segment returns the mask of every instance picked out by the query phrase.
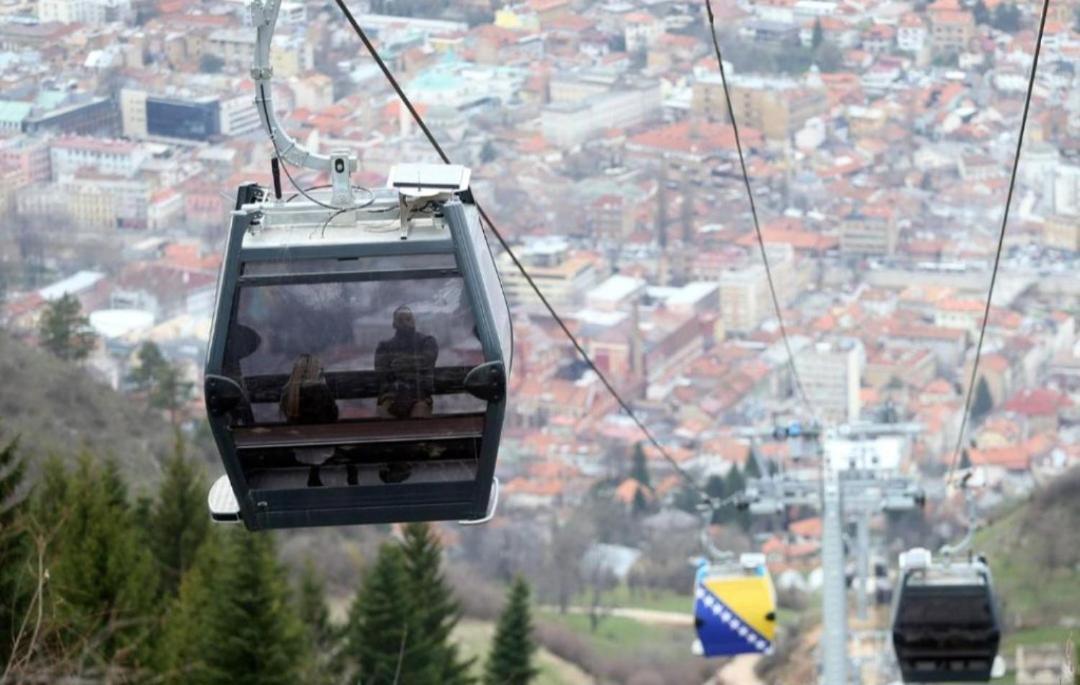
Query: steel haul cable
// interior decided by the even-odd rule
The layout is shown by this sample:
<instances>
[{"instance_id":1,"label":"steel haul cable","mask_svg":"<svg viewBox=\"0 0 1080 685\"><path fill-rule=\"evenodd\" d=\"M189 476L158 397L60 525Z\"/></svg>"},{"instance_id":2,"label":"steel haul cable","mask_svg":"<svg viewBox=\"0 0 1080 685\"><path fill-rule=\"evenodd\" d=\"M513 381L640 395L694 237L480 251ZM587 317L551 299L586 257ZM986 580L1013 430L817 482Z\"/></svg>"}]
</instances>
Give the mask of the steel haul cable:
<instances>
[{"instance_id":1,"label":"steel haul cable","mask_svg":"<svg viewBox=\"0 0 1080 685\"><path fill-rule=\"evenodd\" d=\"M569 340L582 359L621 408L644 435L648 441L673 468L680 477L714 510L727 504L730 500L719 501L709 495L683 467L670 454L622 396L603 372L599 369L563 319L554 308L479 202L475 202L478 212L515 266L520 272L552 318ZM348 7L343 0L334 0L337 5L413 119L442 161L447 164L453 163L427 125Z\"/></svg>"},{"instance_id":2,"label":"steel haul cable","mask_svg":"<svg viewBox=\"0 0 1080 685\"><path fill-rule=\"evenodd\" d=\"M1020 125L1012 166L1009 185L996 247L995 256L971 373L965 396L962 420L955 448L945 480L948 484L953 476L962 451L971 408L978 371L994 293L1015 186L1024 136L1026 129L1049 8L1049 0L1044 0L1039 24Z\"/></svg>"},{"instance_id":3,"label":"steel haul cable","mask_svg":"<svg viewBox=\"0 0 1080 685\"><path fill-rule=\"evenodd\" d=\"M806 410L813 416L814 413L797 368L794 355L780 305L761 227L756 204L750 181L739 130L735 114L716 30L711 0L705 0L711 37L720 72L727 112L731 123L743 180L748 200L757 241L766 274L768 287L787 355L788 364L796 390Z\"/></svg>"}]
</instances>

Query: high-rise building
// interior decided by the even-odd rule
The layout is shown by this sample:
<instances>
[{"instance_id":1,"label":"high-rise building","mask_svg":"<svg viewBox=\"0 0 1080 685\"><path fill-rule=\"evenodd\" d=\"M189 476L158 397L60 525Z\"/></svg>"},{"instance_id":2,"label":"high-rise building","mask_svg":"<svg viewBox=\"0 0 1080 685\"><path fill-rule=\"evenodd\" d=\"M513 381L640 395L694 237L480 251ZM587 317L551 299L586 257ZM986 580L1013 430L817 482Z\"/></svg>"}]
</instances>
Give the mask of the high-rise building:
<instances>
[{"instance_id":1,"label":"high-rise building","mask_svg":"<svg viewBox=\"0 0 1080 685\"><path fill-rule=\"evenodd\" d=\"M592 258L586 254L573 252L566 241L559 238L546 238L529 242L519 249L517 254L549 302L558 310L564 311L581 305L585 294L597 284L602 276L598 271L599 258ZM507 298L514 304L528 311L543 311L542 304L520 272L505 253L500 256L499 268Z\"/></svg>"},{"instance_id":2,"label":"high-rise building","mask_svg":"<svg viewBox=\"0 0 1080 685\"><path fill-rule=\"evenodd\" d=\"M757 329L767 318L775 316L768 285L768 279L764 267L759 263L752 263L742 268L728 270L719 274L721 319L724 329L732 333L745 334ZM797 286L793 247L787 243L767 246L769 261L781 306L785 305L795 294Z\"/></svg>"},{"instance_id":3,"label":"high-rise building","mask_svg":"<svg viewBox=\"0 0 1080 685\"><path fill-rule=\"evenodd\" d=\"M818 343L799 352L795 361L809 403L820 410L822 418L833 421L848 422L856 420L861 410L860 388L862 375L866 365L866 354L861 342L852 338L842 338L834 341Z\"/></svg>"},{"instance_id":4,"label":"high-rise building","mask_svg":"<svg viewBox=\"0 0 1080 685\"><path fill-rule=\"evenodd\" d=\"M883 211L854 212L843 219L840 225L840 244L841 252L847 255L872 256L889 256L895 252L898 240L898 231L893 212L883 209Z\"/></svg>"},{"instance_id":5,"label":"high-rise building","mask_svg":"<svg viewBox=\"0 0 1080 685\"><path fill-rule=\"evenodd\" d=\"M740 76L731 79L731 96L736 118L740 125L759 130L767 140L787 141L811 119L825 114L829 108L825 88L788 79ZM693 86L693 108L694 112L712 121L727 122L728 116L722 81L718 74L704 73L699 75Z\"/></svg>"},{"instance_id":6,"label":"high-rise building","mask_svg":"<svg viewBox=\"0 0 1080 685\"><path fill-rule=\"evenodd\" d=\"M1046 247L1056 249L1073 252L1080 250L1080 216L1054 215L1046 218L1044 225L1043 243Z\"/></svg>"}]
</instances>

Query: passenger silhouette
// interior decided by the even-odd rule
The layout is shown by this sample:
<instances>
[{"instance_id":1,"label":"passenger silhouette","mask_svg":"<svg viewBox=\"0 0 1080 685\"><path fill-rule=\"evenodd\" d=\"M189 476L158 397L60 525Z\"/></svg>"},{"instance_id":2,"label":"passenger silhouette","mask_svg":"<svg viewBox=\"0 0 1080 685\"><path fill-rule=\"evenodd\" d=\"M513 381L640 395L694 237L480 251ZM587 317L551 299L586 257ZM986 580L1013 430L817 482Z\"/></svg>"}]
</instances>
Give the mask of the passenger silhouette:
<instances>
[{"instance_id":1,"label":"passenger silhouette","mask_svg":"<svg viewBox=\"0 0 1080 685\"><path fill-rule=\"evenodd\" d=\"M330 423L337 421L339 413L335 398L323 375L322 365L316 356L302 353L295 362L290 376L283 389L279 406L282 414L288 423L305 424ZM295 448L294 455L298 462L310 465L308 483L311 487L323 485L319 474L319 467L334 455L334 449L323 447Z\"/></svg>"},{"instance_id":2,"label":"passenger silhouette","mask_svg":"<svg viewBox=\"0 0 1080 685\"><path fill-rule=\"evenodd\" d=\"M374 365L379 381L378 415L383 418L408 418L431 417L433 408L434 370L439 351L436 339L432 336L417 332L414 315L408 307L403 306L394 311L393 318L394 336L379 343L376 348Z\"/></svg>"},{"instance_id":3,"label":"passenger silhouette","mask_svg":"<svg viewBox=\"0 0 1080 685\"><path fill-rule=\"evenodd\" d=\"M394 311L393 320L394 336L377 344L374 365L379 382L379 394L376 414L382 418L394 418L398 419L431 417L433 412L434 370L439 350L435 337L417 332L414 314L408 307L402 306ZM406 462L394 461L380 469L379 475L384 482L395 483L407 480L412 470Z\"/></svg>"}]
</instances>

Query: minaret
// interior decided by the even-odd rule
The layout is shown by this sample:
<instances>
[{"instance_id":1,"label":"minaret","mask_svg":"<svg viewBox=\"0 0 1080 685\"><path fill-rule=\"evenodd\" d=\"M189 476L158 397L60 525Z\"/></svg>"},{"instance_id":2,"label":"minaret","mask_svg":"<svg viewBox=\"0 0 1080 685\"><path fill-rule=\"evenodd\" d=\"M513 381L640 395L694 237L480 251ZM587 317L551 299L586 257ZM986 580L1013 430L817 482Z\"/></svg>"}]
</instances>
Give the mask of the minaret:
<instances>
[{"instance_id":1,"label":"minaret","mask_svg":"<svg viewBox=\"0 0 1080 685\"><path fill-rule=\"evenodd\" d=\"M635 387L639 388L642 395L647 384L647 372L645 358L644 342L641 336L639 298L635 298L632 305L631 314L630 355L631 376Z\"/></svg>"}]
</instances>

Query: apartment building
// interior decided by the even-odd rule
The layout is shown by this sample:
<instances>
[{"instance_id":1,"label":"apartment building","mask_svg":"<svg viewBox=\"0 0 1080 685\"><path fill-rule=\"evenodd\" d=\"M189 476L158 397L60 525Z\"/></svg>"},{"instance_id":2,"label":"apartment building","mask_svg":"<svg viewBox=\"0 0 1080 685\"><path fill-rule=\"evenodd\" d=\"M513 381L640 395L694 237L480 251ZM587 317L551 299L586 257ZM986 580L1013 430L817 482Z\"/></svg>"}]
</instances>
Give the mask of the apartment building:
<instances>
[{"instance_id":1,"label":"apartment building","mask_svg":"<svg viewBox=\"0 0 1080 685\"><path fill-rule=\"evenodd\" d=\"M830 342L821 342L798 353L796 363L808 401L819 410L824 419L841 422L849 422L857 419L861 410L861 400L860 391L862 375L866 365L866 354L861 342L852 338L843 338Z\"/></svg>"}]
</instances>

